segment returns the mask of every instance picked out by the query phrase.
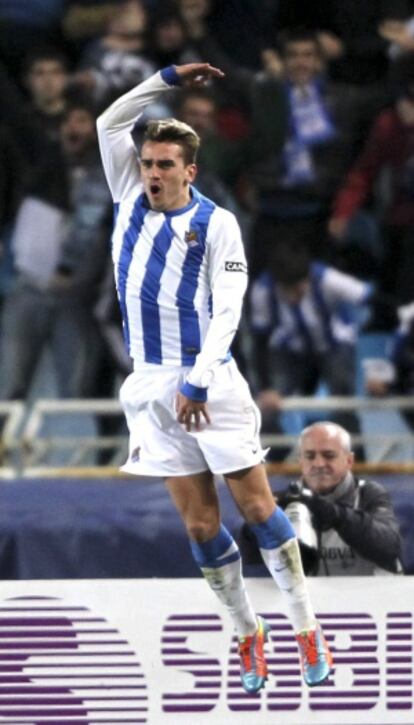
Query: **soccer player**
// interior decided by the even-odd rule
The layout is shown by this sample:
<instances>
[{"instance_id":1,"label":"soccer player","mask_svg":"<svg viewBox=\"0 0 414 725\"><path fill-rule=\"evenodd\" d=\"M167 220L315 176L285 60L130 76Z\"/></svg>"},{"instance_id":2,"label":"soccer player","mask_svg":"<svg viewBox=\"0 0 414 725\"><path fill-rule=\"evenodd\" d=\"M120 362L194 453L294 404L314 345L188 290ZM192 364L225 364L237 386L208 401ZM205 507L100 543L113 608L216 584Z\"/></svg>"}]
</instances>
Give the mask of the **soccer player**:
<instances>
[{"instance_id":1,"label":"soccer player","mask_svg":"<svg viewBox=\"0 0 414 725\"><path fill-rule=\"evenodd\" d=\"M263 650L270 626L255 614L242 578L240 553L233 538L222 523L213 475L222 474L242 515L251 526L271 574L287 598L301 656L304 679L309 686L320 684L328 677L332 659L310 602L295 532L282 510L276 507L262 461L264 456L259 439L259 414L246 383L228 351L237 328L247 281L247 268L239 227L233 214L203 197L193 185L197 169L195 162L199 139L191 127L174 119L148 122L138 160L131 134L135 122L147 105L176 86L196 87L224 74L205 62L165 68L115 101L98 119L98 131L103 164L115 204L115 221L112 252L125 338L135 368L120 391L130 433L129 459L123 469L133 474L162 477L189 535L193 555L208 583L232 617L240 642L241 679L247 692L254 693L263 687L268 673Z\"/></svg>"}]
</instances>

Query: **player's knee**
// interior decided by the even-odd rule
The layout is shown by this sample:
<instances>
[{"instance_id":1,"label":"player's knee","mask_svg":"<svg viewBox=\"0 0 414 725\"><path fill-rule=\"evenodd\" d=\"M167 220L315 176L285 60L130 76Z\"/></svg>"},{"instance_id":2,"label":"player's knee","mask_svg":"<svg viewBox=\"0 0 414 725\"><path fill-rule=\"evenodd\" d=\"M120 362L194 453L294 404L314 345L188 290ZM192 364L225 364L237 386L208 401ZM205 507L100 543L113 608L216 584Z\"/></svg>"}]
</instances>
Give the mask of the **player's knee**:
<instances>
[{"instance_id":1,"label":"player's knee","mask_svg":"<svg viewBox=\"0 0 414 725\"><path fill-rule=\"evenodd\" d=\"M186 527L187 533L190 539L198 543L203 543L213 538L217 533L219 526L219 522L215 519L204 519L195 521L187 522Z\"/></svg>"},{"instance_id":2,"label":"player's knee","mask_svg":"<svg viewBox=\"0 0 414 725\"><path fill-rule=\"evenodd\" d=\"M259 524L266 521L272 513L275 508L275 504L273 500L269 501L263 498L255 498L245 502L242 507L242 512L245 519L249 524Z\"/></svg>"}]
</instances>

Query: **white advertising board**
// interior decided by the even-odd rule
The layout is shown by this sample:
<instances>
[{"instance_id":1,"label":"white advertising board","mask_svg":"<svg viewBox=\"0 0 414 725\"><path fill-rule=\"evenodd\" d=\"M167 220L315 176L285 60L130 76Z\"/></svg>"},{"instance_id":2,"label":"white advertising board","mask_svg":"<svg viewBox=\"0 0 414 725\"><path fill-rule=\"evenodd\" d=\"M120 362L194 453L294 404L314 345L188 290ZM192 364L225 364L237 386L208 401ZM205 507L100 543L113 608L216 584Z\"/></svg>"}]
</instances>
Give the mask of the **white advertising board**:
<instances>
[{"instance_id":1,"label":"white advertising board","mask_svg":"<svg viewBox=\"0 0 414 725\"><path fill-rule=\"evenodd\" d=\"M267 648L270 674L266 689L257 695L247 695L240 685L236 643L229 618L201 579L34 581L5 582L1 586L0 609L0 722L12 725L94 725L99 723L165 725L294 725L372 724L379 725L414 724L413 675L413 634L414 578L391 577L316 579L308 581L315 608L334 653L335 670L327 685L309 690L301 681L297 651L284 600L269 579L249 579L247 584L257 611L264 614L273 628Z\"/></svg>"}]
</instances>

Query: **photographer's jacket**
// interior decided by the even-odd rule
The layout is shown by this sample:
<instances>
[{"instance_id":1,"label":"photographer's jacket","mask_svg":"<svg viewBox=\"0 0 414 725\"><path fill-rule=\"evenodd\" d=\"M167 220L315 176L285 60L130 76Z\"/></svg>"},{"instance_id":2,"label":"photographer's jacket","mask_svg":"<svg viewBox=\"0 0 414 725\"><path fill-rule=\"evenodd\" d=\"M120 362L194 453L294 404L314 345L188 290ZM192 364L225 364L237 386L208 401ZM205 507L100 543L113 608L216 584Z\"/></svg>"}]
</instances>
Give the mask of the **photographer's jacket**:
<instances>
[{"instance_id":1,"label":"photographer's jacket","mask_svg":"<svg viewBox=\"0 0 414 725\"><path fill-rule=\"evenodd\" d=\"M306 575L327 576L351 576L401 573L401 565L399 559L401 551L401 542L398 524L393 511L389 495L384 487L377 482L358 479L349 474L332 492L323 496L311 494L301 481L294 483L286 490L278 494L278 504L288 512L289 503L300 501L309 508L312 515L312 522L317 534L318 548L317 556L308 557L309 549L301 546L305 571ZM240 542L246 563L259 563L260 557L253 536L246 525L242 530ZM312 568L308 567L311 560Z\"/></svg>"},{"instance_id":2,"label":"photographer's jacket","mask_svg":"<svg viewBox=\"0 0 414 725\"><path fill-rule=\"evenodd\" d=\"M355 478L350 476L343 480L332 493L322 497L334 504L335 516L330 523L319 521L317 513L313 518L318 537L319 565L316 574L337 576L346 575L367 575L397 573L401 570L399 560L401 544L399 530L388 493L380 483Z\"/></svg>"}]
</instances>

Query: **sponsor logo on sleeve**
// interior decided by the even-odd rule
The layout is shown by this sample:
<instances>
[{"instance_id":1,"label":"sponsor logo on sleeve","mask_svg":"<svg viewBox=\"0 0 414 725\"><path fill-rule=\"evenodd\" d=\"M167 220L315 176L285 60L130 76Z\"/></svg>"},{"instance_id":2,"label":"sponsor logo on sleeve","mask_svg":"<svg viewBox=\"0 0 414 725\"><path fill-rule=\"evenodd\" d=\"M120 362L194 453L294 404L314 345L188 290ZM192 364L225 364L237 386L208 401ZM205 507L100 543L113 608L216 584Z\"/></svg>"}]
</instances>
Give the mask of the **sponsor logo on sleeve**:
<instances>
[{"instance_id":1,"label":"sponsor logo on sleeve","mask_svg":"<svg viewBox=\"0 0 414 725\"><path fill-rule=\"evenodd\" d=\"M238 261L226 261L225 264L225 271L234 272L240 272L247 273L247 266L245 263Z\"/></svg>"}]
</instances>

